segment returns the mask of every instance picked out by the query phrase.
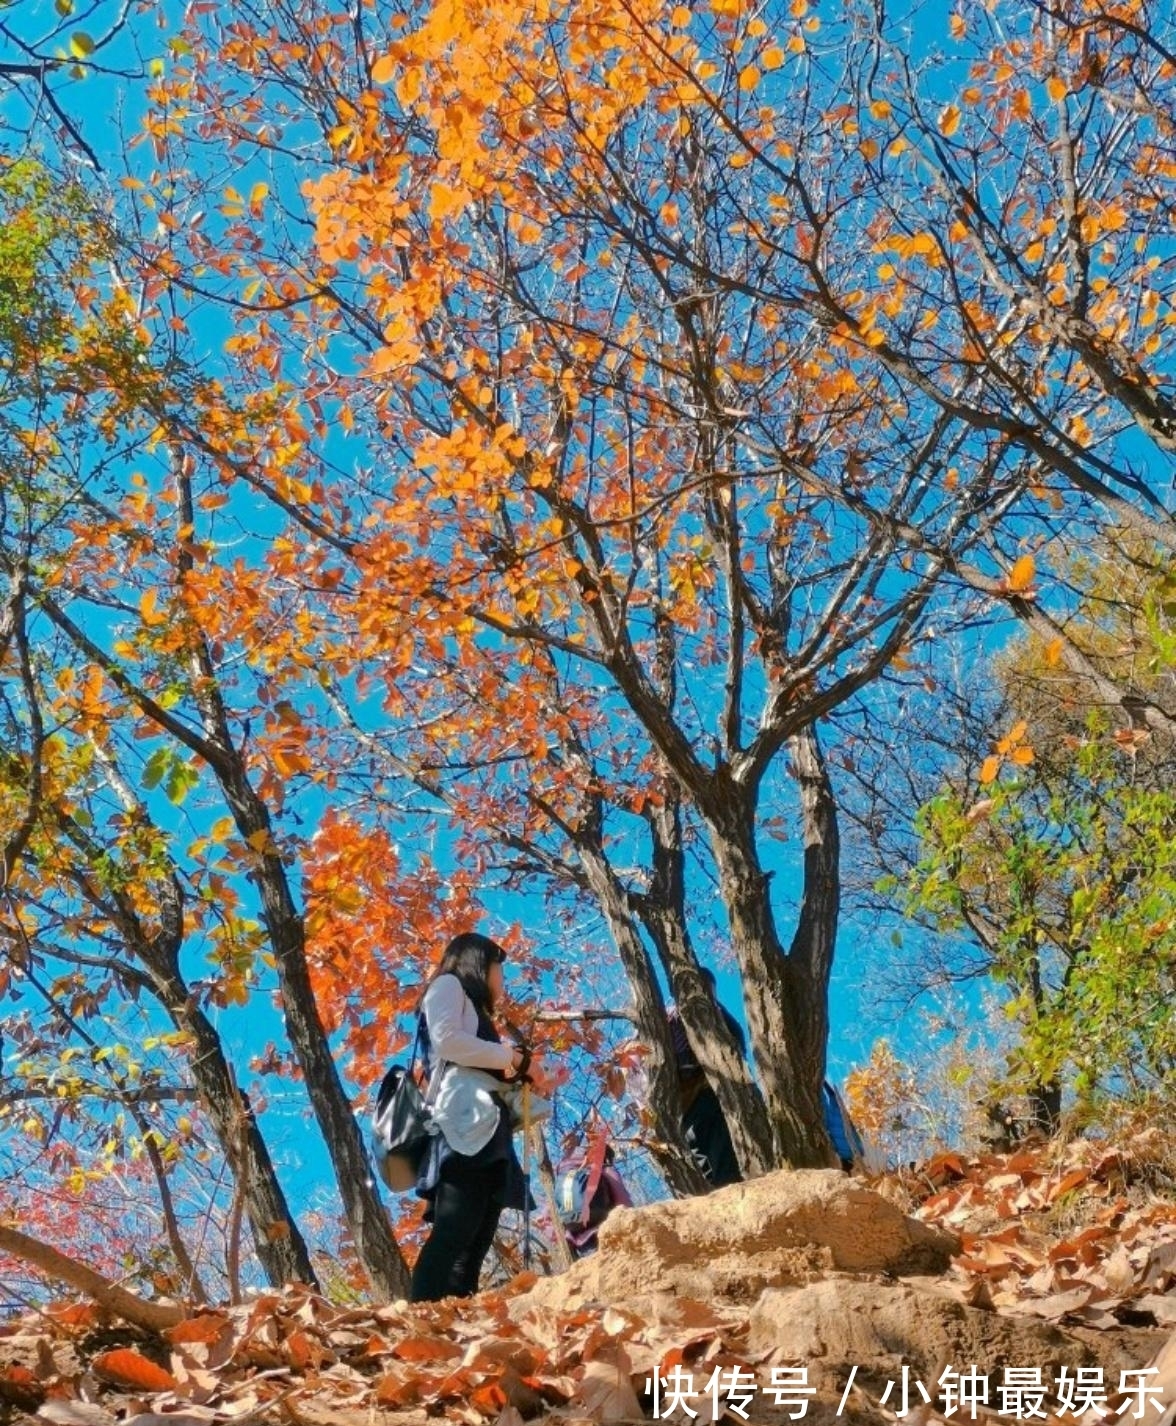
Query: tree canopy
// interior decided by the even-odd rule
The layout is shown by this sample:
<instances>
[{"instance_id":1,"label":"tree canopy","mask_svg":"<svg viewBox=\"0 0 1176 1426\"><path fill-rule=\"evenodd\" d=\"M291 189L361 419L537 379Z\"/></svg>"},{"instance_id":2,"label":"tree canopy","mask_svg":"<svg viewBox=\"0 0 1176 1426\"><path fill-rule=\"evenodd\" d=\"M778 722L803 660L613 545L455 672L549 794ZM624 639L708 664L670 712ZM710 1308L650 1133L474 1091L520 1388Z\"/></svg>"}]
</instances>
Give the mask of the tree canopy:
<instances>
[{"instance_id":1,"label":"tree canopy","mask_svg":"<svg viewBox=\"0 0 1176 1426\"><path fill-rule=\"evenodd\" d=\"M517 895L535 922L504 931L545 996L579 960L606 948L632 1039L617 1051L644 1087L630 1126L676 1192L702 1187L682 1137L665 1001L674 999L749 1173L832 1161L821 1105L842 894L842 772L873 760L927 770L926 749L877 732L891 689L936 708L938 651L949 633L988 666L994 619L1018 623L1082 709L1068 726L998 707L979 774L990 806L977 817L967 764L918 824L928 850L919 911L980 936L989 965L1030 997L1046 942L1066 983L1071 1027L1032 1017L1039 1087L1079 1064L1074 1035L1126 983L1110 952L1145 960L1162 916L1166 794L1123 777L1123 737L1171 738L1172 378L1172 18L1145 0L970 7L948 17L853 3L828 16L802 0L662 6L631 0L328 5L188 5L160 63L138 72L118 162L66 182L55 142L85 124L47 59L38 81L54 99L34 158L14 123L3 172L0 307L3 623L5 994L45 987L27 1036L53 1052L148 999L149 1037L183 1054L270 1278L309 1277L312 1266L223 1025L268 994L281 1040L257 1062L298 1073L328 1151L353 1246L378 1291L397 1292L404 1274L349 1102L400 1045L421 978L444 937ZM1068 549L1129 548L1150 642L1127 658L1109 649ZM738 971L752 1052L746 1063L700 971L723 955ZM1094 876L1138 884L1131 910L1075 902ZM1159 1021L1158 980L1143 976L1137 1004ZM1061 919L1027 894L1025 875L1067 906ZM86 83L123 84L77 56Z\"/></svg>"}]
</instances>

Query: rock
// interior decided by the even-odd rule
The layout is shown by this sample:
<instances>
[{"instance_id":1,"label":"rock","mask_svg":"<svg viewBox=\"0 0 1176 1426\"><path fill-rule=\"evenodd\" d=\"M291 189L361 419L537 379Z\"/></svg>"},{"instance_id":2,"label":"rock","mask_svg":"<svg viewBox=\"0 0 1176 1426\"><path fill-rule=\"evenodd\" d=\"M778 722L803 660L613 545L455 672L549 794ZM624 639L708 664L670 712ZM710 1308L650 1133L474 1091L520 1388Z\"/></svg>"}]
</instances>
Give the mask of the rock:
<instances>
[{"instance_id":1,"label":"rock","mask_svg":"<svg viewBox=\"0 0 1176 1426\"><path fill-rule=\"evenodd\" d=\"M549 1306L572 1307L591 1300L624 1305L641 1296L667 1291L700 1300L753 1301L765 1288L804 1283L833 1271L894 1274L943 1271L960 1244L952 1235L909 1218L894 1204L836 1170L785 1171L716 1191L706 1196L614 1211L600 1229L598 1252L561 1277L540 1285L528 1296Z\"/></svg>"},{"instance_id":2,"label":"rock","mask_svg":"<svg viewBox=\"0 0 1176 1426\"><path fill-rule=\"evenodd\" d=\"M807 1364L812 1385L845 1384L852 1366L858 1367L857 1380L877 1386L899 1377L904 1362L934 1396L933 1384L947 1365L963 1372L973 1365L993 1378L990 1385L994 1398L1005 1366L1043 1368L1042 1380L1052 1382L1060 1366L1101 1366L1108 1381L1116 1380L1124 1348L1110 1336L1096 1333L1072 1334L1036 1319L1016 1317L972 1307L906 1284L875 1280L835 1278L790 1289L768 1289L751 1310L748 1349L751 1357Z\"/></svg>"},{"instance_id":3,"label":"rock","mask_svg":"<svg viewBox=\"0 0 1176 1426\"><path fill-rule=\"evenodd\" d=\"M710 1294L749 1300L766 1287L808 1281L815 1272L941 1272L959 1245L952 1236L910 1218L877 1193L832 1170L780 1171L700 1198L672 1201L612 1214L600 1230L600 1290L607 1300L622 1300L626 1292L665 1289L704 1299Z\"/></svg>"}]
</instances>

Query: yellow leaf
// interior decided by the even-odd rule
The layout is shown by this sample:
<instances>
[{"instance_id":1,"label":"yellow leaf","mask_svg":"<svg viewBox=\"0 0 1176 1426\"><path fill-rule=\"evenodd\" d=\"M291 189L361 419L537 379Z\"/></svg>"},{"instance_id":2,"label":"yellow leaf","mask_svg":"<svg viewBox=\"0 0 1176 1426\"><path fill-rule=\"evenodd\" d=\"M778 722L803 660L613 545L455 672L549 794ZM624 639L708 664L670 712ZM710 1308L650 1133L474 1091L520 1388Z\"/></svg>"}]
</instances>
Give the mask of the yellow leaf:
<instances>
[{"instance_id":1,"label":"yellow leaf","mask_svg":"<svg viewBox=\"0 0 1176 1426\"><path fill-rule=\"evenodd\" d=\"M673 11L671 17L671 24L677 28L684 28L688 26L691 20L692 16L690 9L684 5L678 5Z\"/></svg>"},{"instance_id":2,"label":"yellow leaf","mask_svg":"<svg viewBox=\"0 0 1176 1426\"><path fill-rule=\"evenodd\" d=\"M961 112L956 105L947 105L939 116L938 125L940 131L944 136L949 138L954 135L960 125Z\"/></svg>"},{"instance_id":3,"label":"yellow leaf","mask_svg":"<svg viewBox=\"0 0 1176 1426\"><path fill-rule=\"evenodd\" d=\"M390 54L385 54L375 61L372 67L371 74L372 81L377 84L386 84L394 77L396 70L396 62Z\"/></svg>"},{"instance_id":4,"label":"yellow leaf","mask_svg":"<svg viewBox=\"0 0 1176 1426\"><path fill-rule=\"evenodd\" d=\"M1051 76L1047 82L1047 92L1051 100L1060 101L1066 97L1068 91L1065 83L1058 76Z\"/></svg>"},{"instance_id":5,"label":"yellow leaf","mask_svg":"<svg viewBox=\"0 0 1176 1426\"><path fill-rule=\"evenodd\" d=\"M1001 754L1007 754L1024 739L1027 729L1027 723L1023 720L1016 723L1012 729L997 744L997 751Z\"/></svg>"},{"instance_id":6,"label":"yellow leaf","mask_svg":"<svg viewBox=\"0 0 1176 1426\"><path fill-rule=\"evenodd\" d=\"M753 65L749 65L742 70L739 77L739 88L745 92L750 92L758 85L761 75L760 70Z\"/></svg>"},{"instance_id":7,"label":"yellow leaf","mask_svg":"<svg viewBox=\"0 0 1176 1426\"><path fill-rule=\"evenodd\" d=\"M791 53L804 53L806 46L803 37L799 35L795 35L789 40L787 48Z\"/></svg>"},{"instance_id":8,"label":"yellow leaf","mask_svg":"<svg viewBox=\"0 0 1176 1426\"><path fill-rule=\"evenodd\" d=\"M156 607L157 601L157 590L149 589L140 598L140 614L144 624L150 627L156 627L166 622L168 616L159 612Z\"/></svg>"},{"instance_id":9,"label":"yellow leaf","mask_svg":"<svg viewBox=\"0 0 1176 1426\"><path fill-rule=\"evenodd\" d=\"M74 32L69 39L69 49L72 56L79 59L88 57L95 50L95 43L91 36L85 32L80 30Z\"/></svg>"},{"instance_id":10,"label":"yellow leaf","mask_svg":"<svg viewBox=\"0 0 1176 1426\"><path fill-rule=\"evenodd\" d=\"M779 45L772 45L765 50L761 57L761 63L764 69L770 71L781 67L785 59L785 52Z\"/></svg>"},{"instance_id":11,"label":"yellow leaf","mask_svg":"<svg viewBox=\"0 0 1176 1426\"><path fill-rule=\"evenodd\" d=\"M407 107L412 105L420 96L422 89L422 77L418 68L410 68L404 72L396 90L400 102Z\"/></svg>"},{"instance_id":12,"label":"yellow leaf","mask_svg":"<svg viewBox=\"0 0 1176 1426\"><path fill-rule=\"evenodd\" d=\"M961 14L952 14L950 21L950 32L952 37L958 40L963 38L966 32L966 24Z\"/></svg>"},{"instance_id":13,"label":"yellow leaf","mask_svg":"<svg viewBox=\"0 0 1176 1426\"><path fill-rule=\"evenodd\" d=\"M1009 592L1020 593L1026 591L1032 586L1035 576L1035 561L1033 555L1023 555L1015 562L1009 572L1005 582L1005 587Z\"/></svg>"},{"instance_id":14,"label":"yellow leaf","mask_svg":"<svg viewBox=\"0 0 1176 1426\"><path fill-rule=\"evenodd\" d=\"M883 120L889 117L892 111L890 103L884 100L875 100L869 105L869 110L872 117L878 120Z\"/></svg>"},{"instance_id":15,"label":"yellow leaf","mask_svg":"<svg viewBox=\"0 0 1176 1426\"><path fill-rule=\"evenodd\" d=\"M999 757L993 755L986 758L981 768L979 778L981 783L987 785L994 781L999 773L1001 762Z\"/></svg>"}]
</instances>

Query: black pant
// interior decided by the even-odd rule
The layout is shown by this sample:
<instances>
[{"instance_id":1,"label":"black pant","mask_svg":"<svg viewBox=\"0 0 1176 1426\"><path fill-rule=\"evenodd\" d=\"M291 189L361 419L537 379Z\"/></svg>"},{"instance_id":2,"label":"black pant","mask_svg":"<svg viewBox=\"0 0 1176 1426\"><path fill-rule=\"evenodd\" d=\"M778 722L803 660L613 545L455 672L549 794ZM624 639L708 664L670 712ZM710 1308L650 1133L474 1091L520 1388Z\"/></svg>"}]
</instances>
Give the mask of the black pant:
<instances>
[{"instance_id":1,"label":"black pant","mask_svg":"<svg viewBox=\"0 0 1176 1426\"><path fill-rule=\"evenodd\" d=\"M702 1089L683 1118L683 1127L688 1144L694 1151L709 1182L716 1187L740 1182L742 1177L725 1118L715 1091L708 1085Z\"/></svg>"},{"instance_id":2,"label":"black pant","mask_svg":"<svg viewBox=\"0 0 1176 1426\"><path fill-rule=\"evenodd\" d=\"M454 1156L445 1163L433 1203L433 1228L420 1252L412 1274L412 1302L435 1301L447 1296L469 1297L476 1292L481 1269L492 1243L505 1199L507 1162L501 1161L478 1167L464 1166Z\"/></svg>"}]
</instances>

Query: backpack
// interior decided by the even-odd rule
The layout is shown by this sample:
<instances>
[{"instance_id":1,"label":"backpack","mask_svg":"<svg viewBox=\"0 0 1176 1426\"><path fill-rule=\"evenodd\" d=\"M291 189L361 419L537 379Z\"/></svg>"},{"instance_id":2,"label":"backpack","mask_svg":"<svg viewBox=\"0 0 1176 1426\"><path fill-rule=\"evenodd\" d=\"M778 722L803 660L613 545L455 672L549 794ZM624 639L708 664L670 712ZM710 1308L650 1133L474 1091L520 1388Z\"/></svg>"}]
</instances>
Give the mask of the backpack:
<instances>
[{"instance_id":1,"label":"backpack","mask_svg":"<svg viewBox=\"0 0 1176 1426\"><path fill-rule=\"evenodd\" d=\"M825 1126L843 1168L849 1172L855 1169L871 1172L875 1171L871 1158L839 1092L830 1082L826 1081L823 1088Z\"/></svg>"},{"instance_id":2,"label":"backpack","mask_svg":"<svg viewBox=\"0 0 1176 1426\"><path fill-rule=\"evenodd\" d=\"M594 1190L590 1188L593 1172L591 1164L581 1164L560 1170L555 1177L555 1195L560 1224L567 1229L575 1230L598 1227L607 1214L611 1205L606 1196L599 1191L599 1181Z\"/></svg>"},{"instance_id":3,"label":"backpack","mask_svg":"<svg viewBox=\"0 0 1176 1426\"><path fill-rule=\"evenodd\" d=\"M421 1030L419 1024L408 1069L394 1064L381 1081L372 1113L371 1146L377 1170L385 1184L394 1191L403 1192L413 1186L430 1137L429 1111L413 1074L421 1040Z\"/></svg>"}]
</instances>

